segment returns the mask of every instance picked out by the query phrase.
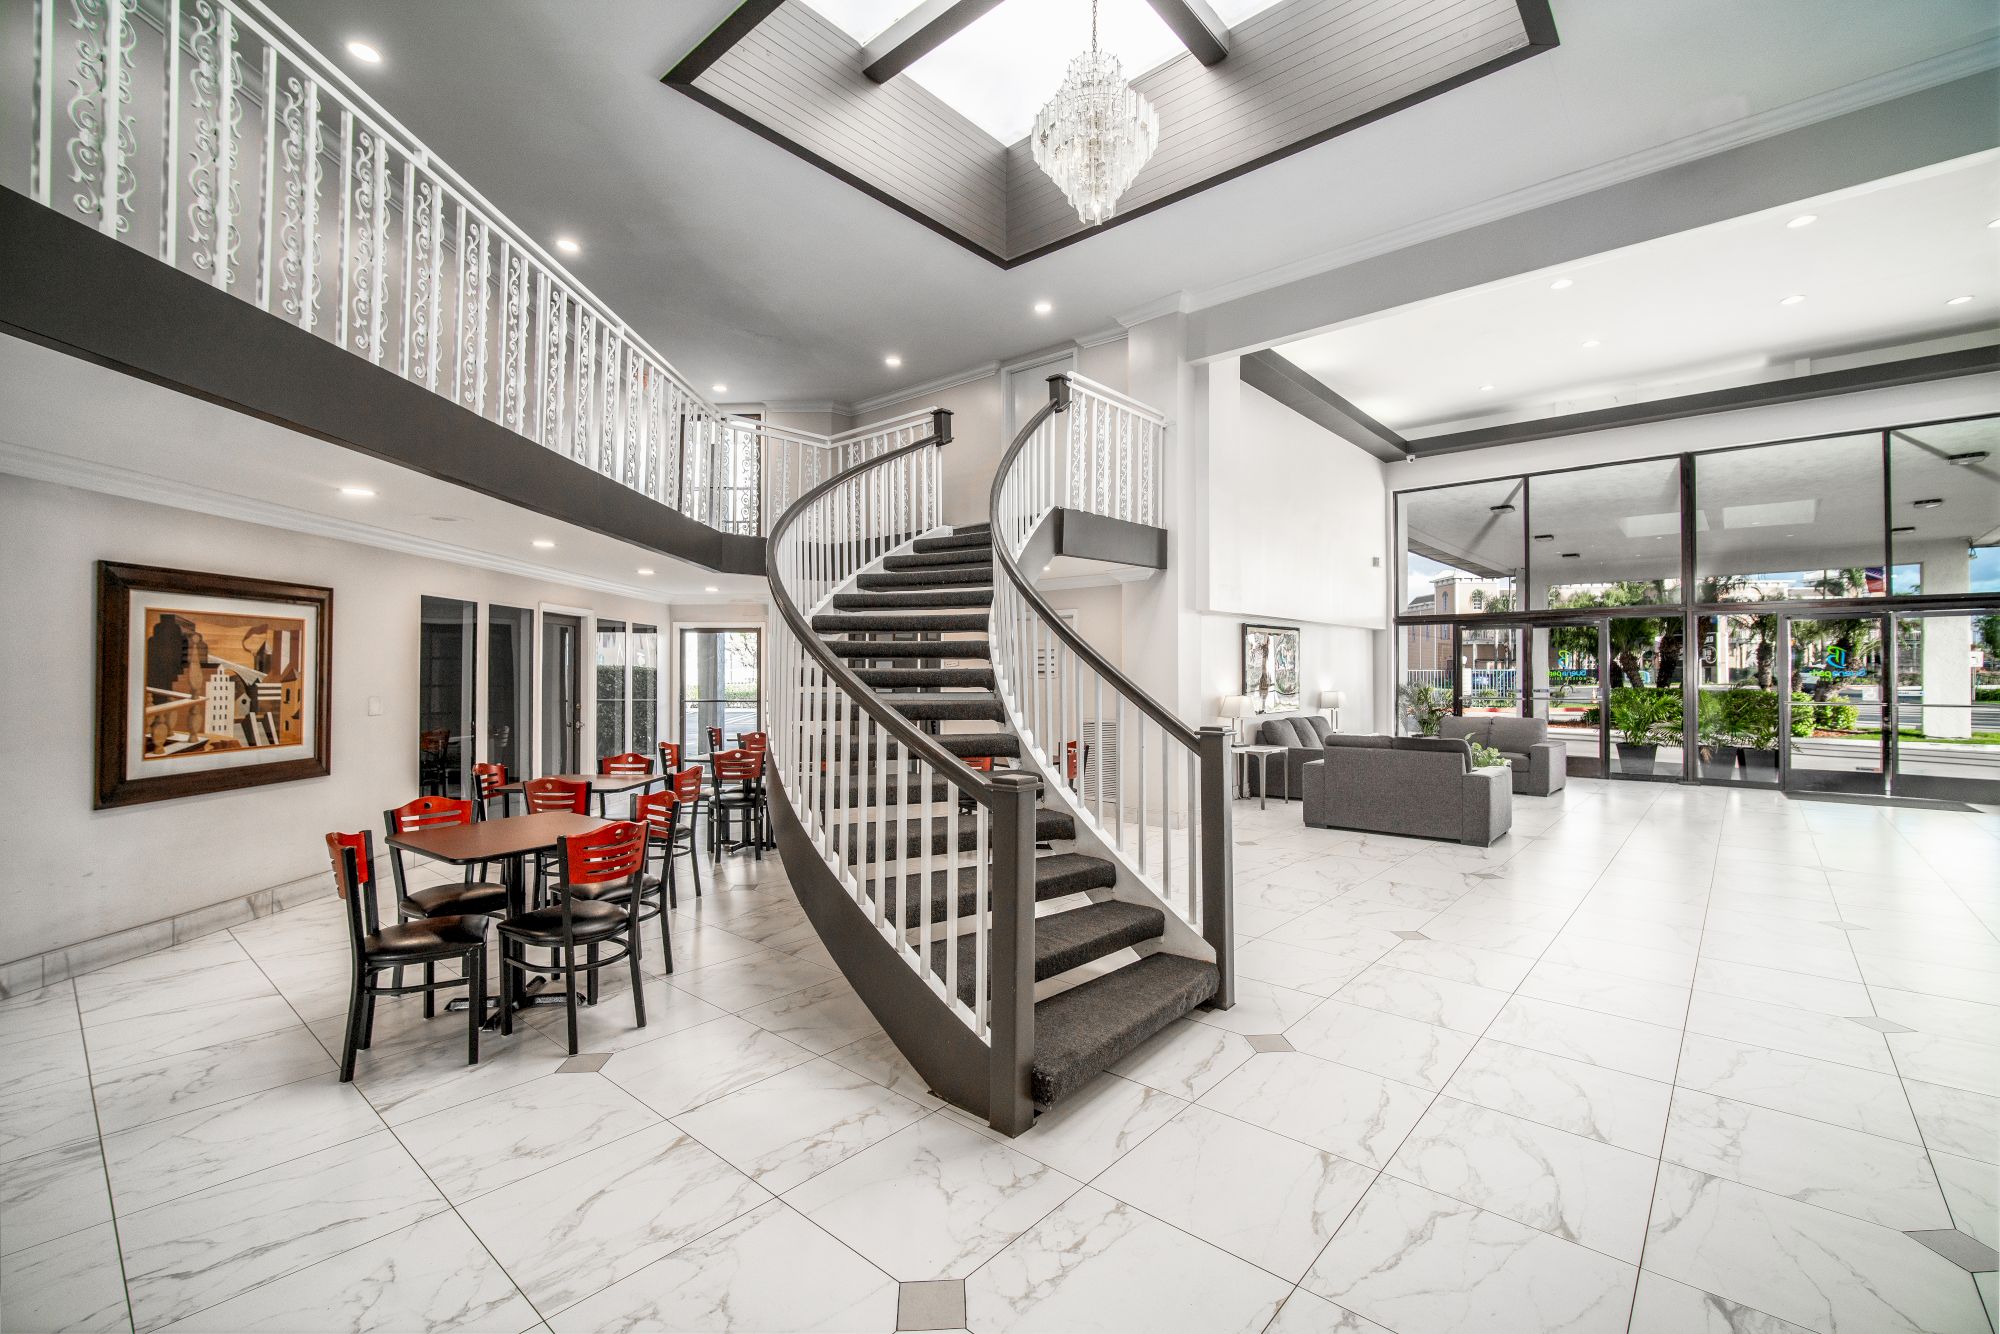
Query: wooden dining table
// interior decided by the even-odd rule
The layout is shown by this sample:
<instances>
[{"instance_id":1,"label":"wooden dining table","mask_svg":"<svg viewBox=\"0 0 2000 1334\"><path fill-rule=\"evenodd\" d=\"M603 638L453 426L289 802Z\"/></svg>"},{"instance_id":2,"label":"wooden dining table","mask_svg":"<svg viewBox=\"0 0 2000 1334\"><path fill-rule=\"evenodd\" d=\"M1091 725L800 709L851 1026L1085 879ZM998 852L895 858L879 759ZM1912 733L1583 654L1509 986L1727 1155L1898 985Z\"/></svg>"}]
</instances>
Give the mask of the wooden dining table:
<instances>
[{"instance_id":1,"label":"wooden dining table","mask_svg":"<svg viewBox=\"0 0 2000 1334\"><path fill-rule=\"evenodd\" d=\"M659 783L670 781L671 775L653 774L559 774L546 776L571 784L587 784L597 803L600 817L607 817L606 803L609 796L631 792L641 792ZM525 780L514 780L495 789L496 793L509 799L523 791Z\"/></svg>"}]
</instances>

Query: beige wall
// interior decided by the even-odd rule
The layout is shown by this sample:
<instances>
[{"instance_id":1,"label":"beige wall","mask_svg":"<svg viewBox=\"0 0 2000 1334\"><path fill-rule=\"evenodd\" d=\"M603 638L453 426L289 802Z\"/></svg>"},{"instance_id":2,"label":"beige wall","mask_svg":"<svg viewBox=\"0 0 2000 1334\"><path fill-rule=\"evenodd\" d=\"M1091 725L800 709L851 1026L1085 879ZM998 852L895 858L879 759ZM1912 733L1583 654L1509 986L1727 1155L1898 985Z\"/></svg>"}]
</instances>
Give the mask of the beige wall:
<instances>
[{"instance_id":1,"label":"beige wall","mask_svg":"<svg viewBox=\"0 0 2000 1334\"><path fill-rule=\"evenodd\" d=\"M989 516L989 493L994 472L1007 442L1002 439L1002 376L996 372L947 389L917 395L871 410L855 419L859 427L933 407L953 411L953 440L943 451L944 492L943 501L945 523L956 527L986 521Z\"/></svg>"},{"instance_id":2,"label":"beige wall","mask_svg":"<svg viewBox=\"0 0 2000 1334\"><path fill-rule=\"evenodd\" d=\"M671 613L662 605L0 475L0 570L6 571L0 669L23 689L0 718L0 887L0 964L316 875L324 866L323 834L331 830L379 829L382 811L416 795L419 604L425 594L529 607L548 602L666 626ZM250 575L332 586L334 593L332 772L328 777L102 811L92 811L95 567L100 559ZM369 699L380 699L382 713L369 716Z\"/></svg>"}]
</instances>

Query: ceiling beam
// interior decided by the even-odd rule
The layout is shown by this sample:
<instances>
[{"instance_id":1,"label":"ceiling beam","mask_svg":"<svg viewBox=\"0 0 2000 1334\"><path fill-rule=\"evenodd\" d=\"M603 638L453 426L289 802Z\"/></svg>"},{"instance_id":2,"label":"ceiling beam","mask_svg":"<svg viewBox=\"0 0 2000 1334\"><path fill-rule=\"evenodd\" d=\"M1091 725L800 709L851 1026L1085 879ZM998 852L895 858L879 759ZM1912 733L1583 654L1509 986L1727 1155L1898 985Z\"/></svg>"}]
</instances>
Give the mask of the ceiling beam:
<instances>
[{"instance_id":1,"label":"ceiling beam","mask_svg":"<svg viewBox=\"0 0 2000 1334\"><path fill-rule=\"evenodd\" d=\"M1327 430L1381 459L1397 462L1408 457L1410 446L1398 433L1374 419L1307 372L1274 350L1267 349L1243 355L1240 364L1241 383L1261 392Z\"/></svg>"},{"instance_id":2,"label":"ceiling beam","mask_svg":"<svg viewBox=\"0 0 2000 1334\"><path fill-rule=\"evenodd\" d=\"M1205 66L1215 66L1228 55L1228 29L1204 0L1149 0L1150 5L1193 55Z\"/></svg>"},{"instance_id":3,"label":"ceiling beam","mask_svg":"<svg viewBox=\"0 0 2000 1334\"><path fill-rule=\"evenodd\" d=\"M876 84L886 82L995 7L1001 0L926 0L880 35L862 51L865 76Z\"/></svg>"}]
</instances>

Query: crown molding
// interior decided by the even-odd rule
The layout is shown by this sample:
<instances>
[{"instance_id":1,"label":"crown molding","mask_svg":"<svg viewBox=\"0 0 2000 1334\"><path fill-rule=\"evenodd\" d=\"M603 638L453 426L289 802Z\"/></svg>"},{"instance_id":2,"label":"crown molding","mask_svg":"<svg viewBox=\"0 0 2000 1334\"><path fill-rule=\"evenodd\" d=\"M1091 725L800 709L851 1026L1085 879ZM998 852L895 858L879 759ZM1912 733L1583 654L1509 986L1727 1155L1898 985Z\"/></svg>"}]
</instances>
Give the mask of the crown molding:
<instances>
[{"instance_id":1,"label":"crown molding","mask_svg":"<svg viewBox=\"0 0 2000 1334\"><path fill-rule=\"evenodd\" d=\"M828 412L852 417L858 409L856 405L830 400L768 400L761 405L765 412Z\"/></svg>"},{"instance_id":2,"label":"crown molding","mask_svg":"<svg viewBox=\"0 0 2000 1334\"><path fill-rule=\"evenodd\" d=\"M852 412L857 417L915 399L942 392L995 375L1001 368L1000 361L990 361L961 371L899 390L854 402Z\"/></svg>"},{"instance_id":3,"label":"crown molding","mask_svg":"<svg viewBox=\"0 0 2000 1334\"><path fill-rule=\"evenodd\" d=\"M1116 322L1126 330L1151 320L1173 314L1188 314L1199 308L1192 293L1185 290L1173 292L1128 312L1114 315Z\"/></svg>"},{"instance_id":4,"label":"crown molding","mask_svg":"<svg viewBox=\"0 0 2000 1334\"><path fill-rule=\"evenodd\" d=\"M1124 340L1129 337L1129 330L1124 324L1115 323L1104 328L1078 337L1075 341L1075 345L1079 350L1093 348Z\"/></svg>"},{"instance_id":5,"label":"crown molding","mask_svg":"<svg viewBox=\"0 0 2000 1334\"><path fill-rule=\"evenodd\" d=\"M45 451L0 439L0 473L302 534L313 535L399 553L666 605L670 598L660 587L645 587L584 575L529 561L500 556L452 544L252 498L238 496L110 464Z\"/></svg>"},{"instance_id":6,"label":"crown molding","mask_svg":"<svg viewBox=\"0 0 2000 1334\"><path fill-rule=\"evenodd\" d=\"M2000 37L1992 37L1864 80L1641 151L1370 237L1241 279L1194 293L1188 311L1205 309L1615 185L1929 89L2000 66ZM1170 311L1157 302L1132 316L1118 317L1126 326Z\"/></svg>"}]
</instances>

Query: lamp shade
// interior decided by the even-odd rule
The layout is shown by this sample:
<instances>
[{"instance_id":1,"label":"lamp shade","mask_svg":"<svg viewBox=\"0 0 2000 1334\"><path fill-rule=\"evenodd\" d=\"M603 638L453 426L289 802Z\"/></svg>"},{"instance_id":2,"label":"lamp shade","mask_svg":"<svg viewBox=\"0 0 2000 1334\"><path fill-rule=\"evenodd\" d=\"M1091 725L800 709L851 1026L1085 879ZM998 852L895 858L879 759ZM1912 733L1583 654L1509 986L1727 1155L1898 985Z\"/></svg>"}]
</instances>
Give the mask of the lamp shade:
<instances>
[{"instance_id":1,"label":"lamp shade","mask_svg":"<svg viewBox=\"0 0 2000 1334\"><path fill-rule=\"evenodd\" d=\"M1251 699L1244 695L1222 696L1219 713L1220 717L1228 719L1239 719L1251 716Z\"/></svg>"},{"instance_id":2,"label":"lamp shade","mask_svg":"<svg viewBox=\"0 0 2000 1334\"><path fill-rule=\"evenodd\" d=\"M1319 698L1319 707L1323 709L1332 709L1337 710L1344 707L1345 699L1344 691L1320 691Z\"/></svg>"}]
</instances>

